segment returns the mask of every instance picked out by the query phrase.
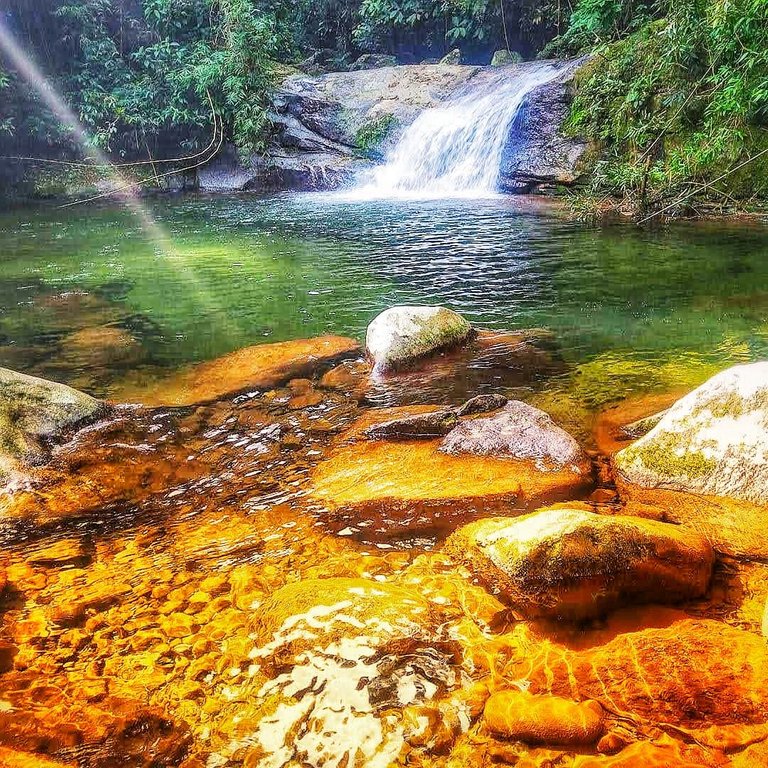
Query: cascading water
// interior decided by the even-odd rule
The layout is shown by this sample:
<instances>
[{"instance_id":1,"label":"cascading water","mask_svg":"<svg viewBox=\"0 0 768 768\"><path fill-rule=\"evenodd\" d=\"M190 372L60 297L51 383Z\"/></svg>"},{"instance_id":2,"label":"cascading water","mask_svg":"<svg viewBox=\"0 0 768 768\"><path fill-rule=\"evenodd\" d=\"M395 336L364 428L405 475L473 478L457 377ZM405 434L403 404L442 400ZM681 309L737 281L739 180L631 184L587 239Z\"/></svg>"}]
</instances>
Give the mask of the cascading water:
<instances>
[{"instance_id":1,"label":"cascading water","mask_svg":"<svg viewBox=\"0 0 768 768\"><path fill-rule=\"evenodd\" d=\"M552 80L562 72L561 68L551 63L530 63L514 71L503 70L493 77L473 78L464 89L442 105L425 110L406 130L399 141L387 155L384 164L367 174L354 191L356 197L384 198L397 197L484 197L497 193L501 161L510 130L527 94L533 89Z\"/></svg>"}]
</instances>

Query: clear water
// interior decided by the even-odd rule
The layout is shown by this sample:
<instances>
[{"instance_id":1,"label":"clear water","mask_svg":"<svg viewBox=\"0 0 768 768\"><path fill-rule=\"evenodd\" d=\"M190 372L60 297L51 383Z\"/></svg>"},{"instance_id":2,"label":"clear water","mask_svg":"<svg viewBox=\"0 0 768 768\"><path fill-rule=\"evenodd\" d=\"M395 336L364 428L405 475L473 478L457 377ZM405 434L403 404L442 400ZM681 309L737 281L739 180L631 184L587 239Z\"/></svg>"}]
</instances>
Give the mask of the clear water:
<instances>
[{"instance_id":1,"label":"clear water","mask_svg":"<svg viewBox=\"0 0 768 768\"><path fill-rule=\"evenodd\" d=\"M129 214L115 207L21 208L0 217L0 365L51 376L103 395L129 371L139 367L166 369L191 361L213 358L242 346L333 332L363 338L366 325L380 310L398 303L441 303L462 313L478 326L495 329L548 328L569 367L567 387L595 405L634 392L694 383L727 364L768 356L768 228L740 223L679 224L655 231L642 231L627 225L593 228L570 221L556 211L519 197L476 201L349 201L328 196L293 194L261 199L252 196L164 199L149 204L167 238L165 255ZM139 346L127 360L75 352L71 334L103 326L128 332Z\"/></svg>"},{"instance_id":2,"label":"clear water","mask_svg":"<svg viewBox=\"0 0 768 768\"><path fill-rule=\"evenodd\" d=\"M423 111L407 129L379 167L375 168L368 178L363 178L351 195L358 198L391 198L406 197L435 198L458 197L478 198L493 195L498 192L498 179L501 160L511 127L527 94L536 87L552 80L562 71L559 67L546 62L533 62L513 71L501 71L494 77L474 78L445 104Z\"/></svg>"}]
</instances>

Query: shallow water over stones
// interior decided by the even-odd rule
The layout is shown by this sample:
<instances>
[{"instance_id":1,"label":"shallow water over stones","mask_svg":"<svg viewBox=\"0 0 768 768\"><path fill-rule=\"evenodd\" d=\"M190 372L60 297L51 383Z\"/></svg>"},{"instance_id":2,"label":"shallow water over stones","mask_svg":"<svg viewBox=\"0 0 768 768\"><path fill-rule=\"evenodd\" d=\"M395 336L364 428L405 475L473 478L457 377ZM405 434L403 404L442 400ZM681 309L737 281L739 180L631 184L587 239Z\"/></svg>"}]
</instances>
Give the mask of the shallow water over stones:
<instances>
[{"instance_id":1,"label":"shallow water over stones","mask_svg":"<svg viewBox=\"0 0 768 768\"><path fill-rule=\"evenodd\" d=\"M370 427L397 414L431 411L429 405L380 410L356 397L365 372L327 388L327 364L319 359L299 378L183 408L122 406L54 451L54 461L31 472L26 487L3 499L0 618L0 764L34 766L211 766L387 766L393 763L452 768L501 764L548 766L717 765L759 763L768 733L768 647L758 631L768 591L768 565L719 558L707 595L676 608L635 606L583 623L524 618L495 597L441 543L446 534L477 516L523 512L480 481L474 502L464 508L460 491L470 492L470 472L457 470L455 498L433 504L424 520L393 517L377 535L365 515L336 517L318 493L318 477L341 450L368 463L370 450L401 455L400 491L435 478L426 457L475 462L481 480L485 461L494 464L488 478L508 478L514 459L474 456L459 459L439 453L441 434L402 440L370 433ZM619 510L602 469L585 484L570 481L566 495L589 510L613 515ZM375 497L375 488L360 478L350 480L348 492ZM609 501L590 501L596 482ZM507 704L527 701L526 717ZM470 408L462 420L488 418ZM393 515L391 499L380 508Z\"/></svg>"}]
</instances>

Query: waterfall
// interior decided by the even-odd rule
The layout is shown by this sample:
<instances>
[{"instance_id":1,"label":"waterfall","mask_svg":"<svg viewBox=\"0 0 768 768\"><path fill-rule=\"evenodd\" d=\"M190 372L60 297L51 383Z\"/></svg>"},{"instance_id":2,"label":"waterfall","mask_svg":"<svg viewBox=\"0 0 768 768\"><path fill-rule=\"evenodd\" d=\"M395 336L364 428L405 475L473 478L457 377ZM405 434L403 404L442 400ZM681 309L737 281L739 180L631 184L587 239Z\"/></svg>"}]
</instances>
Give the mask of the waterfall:
<instances>
[{"instance_id":1,"label":"waterfall","mask_svg":"<svg viewBox=\"0 0 768 768\"><path fill-rule=\"evenodd\" d=\"M503 69L491 77L473 78L463 89L441 105L424 110L405 131L396 145L387 153L384 163L361 178L354 192L355 196L364 198L419 197L437 198L490 196L497 192L501 161L510 130L527 94L536 87L552 80L563 71L558 66L545 62L534 62L511 70Z\"/></svg>"}]
</instances>

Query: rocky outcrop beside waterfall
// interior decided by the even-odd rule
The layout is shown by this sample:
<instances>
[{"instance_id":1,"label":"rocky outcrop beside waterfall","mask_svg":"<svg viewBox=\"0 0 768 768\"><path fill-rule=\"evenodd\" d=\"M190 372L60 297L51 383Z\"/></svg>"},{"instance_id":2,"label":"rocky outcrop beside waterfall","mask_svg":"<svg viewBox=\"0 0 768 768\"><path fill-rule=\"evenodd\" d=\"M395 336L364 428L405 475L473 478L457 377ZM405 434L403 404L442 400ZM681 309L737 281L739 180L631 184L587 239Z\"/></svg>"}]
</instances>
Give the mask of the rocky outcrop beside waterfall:
<instances>
[{"instance_id":1,"label":"rocky outcrop beside waterfall","mask_svg":"<svg viewBox=\"0 0 768 768\"><path fill-rule=\"evenodd\" d=\"M329 73L318 76L296 73L286 77L274 95L272 121L276 129L274 144L266 157L255 157L244 163L232 147L200 171L200 188L217 191L244 189L324 189L340 187L362 169L381 160L406 129L425 109L432 108L471 88L491 90L506 75L513 79L540 65L539 61L491 67L438 64L392 66L358 71ZM582 60L555 63L563 71L556 79L534 88L526 97L510 131L501 163L501 188L515 192L530 191L550 184L570 184L577 180L584 143L565 136L561 129L569 108L572 78Z\"/></svg>"},{"instance_id":2,"label":"rocky outcrop beside waterfall","mask_svg":"<svg viewBox=\"0 0 768 768\"><path fill-rule=\"evenodd\" d=\"M585 141L565 135L563 126L568 116L572 99L572 84L575 73L584 62L584 58L564 64L561 74L556 78L533 89L526 98L511 128L501 162L500 176L502 188L509 192L527 192L553 185L570 185L575 183L583 172L582 160L586 147Z\"/></svg>"}]
</instances>

